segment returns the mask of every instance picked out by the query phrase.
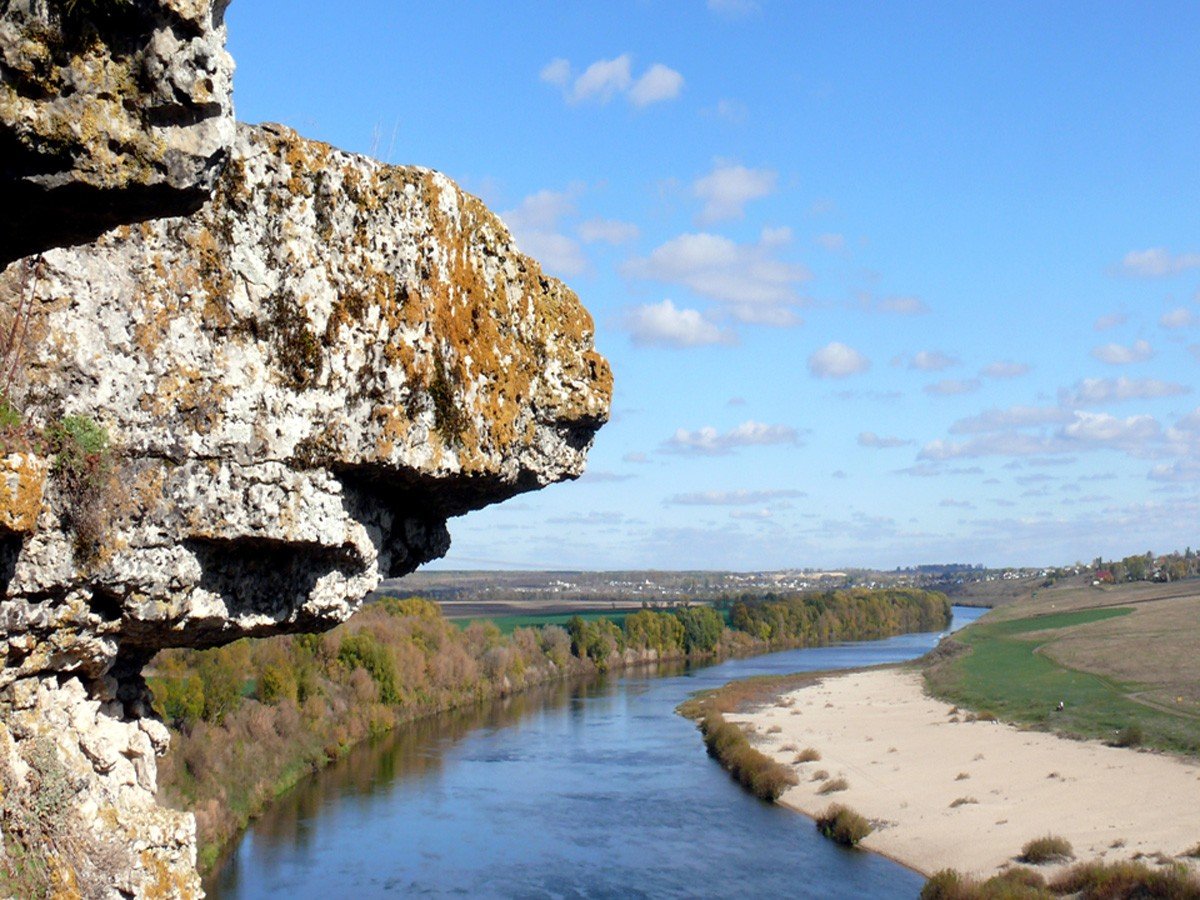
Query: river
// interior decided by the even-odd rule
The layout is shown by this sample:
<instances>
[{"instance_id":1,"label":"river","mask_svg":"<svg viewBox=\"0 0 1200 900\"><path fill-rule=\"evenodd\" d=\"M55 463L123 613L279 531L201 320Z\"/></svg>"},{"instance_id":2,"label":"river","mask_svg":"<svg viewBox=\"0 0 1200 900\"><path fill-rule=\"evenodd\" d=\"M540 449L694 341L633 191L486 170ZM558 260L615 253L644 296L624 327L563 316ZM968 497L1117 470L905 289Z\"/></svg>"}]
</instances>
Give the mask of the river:
<instances>
[{"instance_id":1,"label":"river","mask_svg":"<svg viewBox=\"0 0 1200 900\"><path fill-rule=\"evenodd\" d=\"M934 646L938 633L767 654L705 666L629 673L584 685L560 685L409 725L380 740L362 745L339 762L317 773L268 809L204 885L212 898L365 898L419 894L476 897L592 898L757 896L914 898L924 881L919 875L872 853L845 850L820 837L808 818L751 797L706 755L693 723L674 714L675 707L693 692L747 676L863 666L912 659ZM955 607L955 629L986 611Z\"/></svg>"}]
</instances>

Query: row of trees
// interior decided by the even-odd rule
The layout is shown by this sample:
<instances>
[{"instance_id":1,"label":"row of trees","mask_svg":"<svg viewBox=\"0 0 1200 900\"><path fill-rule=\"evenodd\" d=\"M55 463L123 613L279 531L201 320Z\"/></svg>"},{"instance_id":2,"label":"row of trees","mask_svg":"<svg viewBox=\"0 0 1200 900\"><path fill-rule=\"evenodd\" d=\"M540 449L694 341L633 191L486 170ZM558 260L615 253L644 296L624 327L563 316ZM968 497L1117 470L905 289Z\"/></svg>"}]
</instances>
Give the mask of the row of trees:
<instances>
[{"instance_id":1,"label":"row of trees","mask_svg":"<svg viewBox=\"0 0 1200 900\"><path fill-rule=\"evenodd\" d=\"M575 617L565 627L518 628L507 637L491 622L475 621L463 628L444 618L437 604L421 599L386 599L364 608L347 623L327 633L247 640L209 651L168 650L157 655L147 675L159 712L175 733L169 753L160 763L160 789L170 803L196 811L203 865L211 863L219 846L285 787L362 740L420 716L521 690L539 683L601 671L644 660L726 654L942 628L948 621L949 605L943 596L920 591L851 590L762 601L748 597L732 606L728 628L722 613L709 606L692 606L663 611L643 610L627 615L622 626L608 619Z\"/></svg>"},{"instance_id":2,"label":"row of trees","mask_svg":"<svg viewBox=\"0 0 1200 900\"><path fill-rule=\"evenodd\" d=\"M1117 583L1137 581L1175 581L1200 576L1200 555L1188 547L1182 552L1177 551L1159 556L1150 551L1125 557L1119 560L1104 561L1100 556L1093 561L1092 567L1097 578L1102 581Z\"/></svg>"}]
</instances>

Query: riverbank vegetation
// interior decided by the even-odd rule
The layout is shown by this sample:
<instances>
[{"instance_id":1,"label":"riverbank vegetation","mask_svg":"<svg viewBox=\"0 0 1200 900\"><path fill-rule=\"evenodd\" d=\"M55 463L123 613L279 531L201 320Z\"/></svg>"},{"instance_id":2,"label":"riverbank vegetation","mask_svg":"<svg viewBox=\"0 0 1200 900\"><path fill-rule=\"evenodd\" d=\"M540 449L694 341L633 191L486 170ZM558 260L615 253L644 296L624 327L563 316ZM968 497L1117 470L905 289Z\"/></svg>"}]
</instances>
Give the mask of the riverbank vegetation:
<instances>
[{"instance_id":1,"label":"riverbank vegetation","mask_svg":"<svg viewBox=\"0 0 1200 900\"><path fill-rule=\"evenodd\" d=\"M979 880L950 869L940 871L928 880L920 895L921 900L1051 900L1058 897L1075 897L1084 900L1116 900L1120 898L1177 898L1181 900L1195 900L1200 897L1200 880L1182 864L1171 863L1155 869L1141 861L1124 861L1109 863L1094 861L1075 865L1048 880L1038 872L1022 867L1013 867L986 880Z\"/></svg>"},{"instance_id":2,"label":"riverbank vegetation","mask_svg":"<svg viewBox=\"0 0 1200 900\"><path fill-rule=\"evenodd\" d=\"M873 829L869 821L860 814L849 808L839 804L833 804L815 820L817 829L826 837L844 846L853 847L870 834Z\"/></svg>"},{"instance_id":3,"label":"riverbank vegetation","mask_svg":"<svg viewBox=\"0 0 1200 900\"><path fill-rule=\"evenodd\" d=\"M706 606L630 613L621 626L603 618L572 617L565 627L517 628L508 636L491 622L477 621L462 629L443 617L437 605L420 599L385 599L364 608L348 622L328 633L243 641L208 651L169 650L159 654L146 672L158 710L173 732L172 748L159 764L160 793L169 804L196 812L203 870L211 866L221 848L264 806L316 768L340 756L357 743L420 717L520 691L544 682L583 677L655 660L721 657L840 640L876 638L911 630L946 627L951 610L943 595L917 591L852 590L773 600L764 611L749 602L739 621L758 624L755 635L725 624L720 613Z\"/></svg>"}]
</instances>

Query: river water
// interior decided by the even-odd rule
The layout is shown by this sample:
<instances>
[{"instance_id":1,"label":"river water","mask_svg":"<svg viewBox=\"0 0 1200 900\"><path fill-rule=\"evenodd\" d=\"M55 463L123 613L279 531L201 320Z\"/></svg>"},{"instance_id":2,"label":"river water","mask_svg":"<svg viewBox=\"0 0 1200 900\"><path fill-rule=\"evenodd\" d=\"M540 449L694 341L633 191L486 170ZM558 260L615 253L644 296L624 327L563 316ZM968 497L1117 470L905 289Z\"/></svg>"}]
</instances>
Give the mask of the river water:
<instances>
[{"instance_id":1,"label":"river water","mask_svg":"<svg viewBox=\"0 0 1200 900\"><path fill-rule=\"evenodd\" d=\"M257 820L204 887L216 898L354 898L418 895L559 898L708 897L821 897L914 898L924 881L919 875L872 853L845 850L820 837L809 818L752 798L706 755L695 726L673 711L690 693L748 676L864 666L911 659L931 649L940 635L933 633L775 653L708 666L640 671L584 685L560 685L409 725L381 740L364 745L299 785ZM985 611L956 607L954 628L975 620Z\"/></svg>"}]
</instances>

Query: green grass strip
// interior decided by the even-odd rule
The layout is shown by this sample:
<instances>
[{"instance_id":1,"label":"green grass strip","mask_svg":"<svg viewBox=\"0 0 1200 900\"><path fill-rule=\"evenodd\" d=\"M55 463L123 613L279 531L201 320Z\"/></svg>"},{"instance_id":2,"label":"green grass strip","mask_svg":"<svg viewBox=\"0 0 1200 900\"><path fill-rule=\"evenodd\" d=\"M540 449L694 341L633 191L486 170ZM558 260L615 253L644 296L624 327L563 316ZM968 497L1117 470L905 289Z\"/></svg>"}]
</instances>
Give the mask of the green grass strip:
<instances>
[{"instance_id":1,"label":"green grass strip","mask_svg":"<svg viewBox=\"0 0 1200 900\"><path fill-rule=\"evenodd\" d=\"M992 713L1003 720L1048 729L1065 735L1112 740L1121 729L1135 724L1142 729L1146 745L1179 752L1200 754L1200 723L1185 717L1171 715L1130 699L1127 695L1141 688L1063 666L1036 650L1054 640L1056 630L1093 623L1132 612L1125 607L1080 611L974 625L955 635L956 640L970 648L970 652L941 663L926 672L930 690L936 696L976 712ZM1152 652L1152 648L1139 648L1137 652ZM1057 711L1060 700L1066 708Z\"/></svg>"}]
</instances>

